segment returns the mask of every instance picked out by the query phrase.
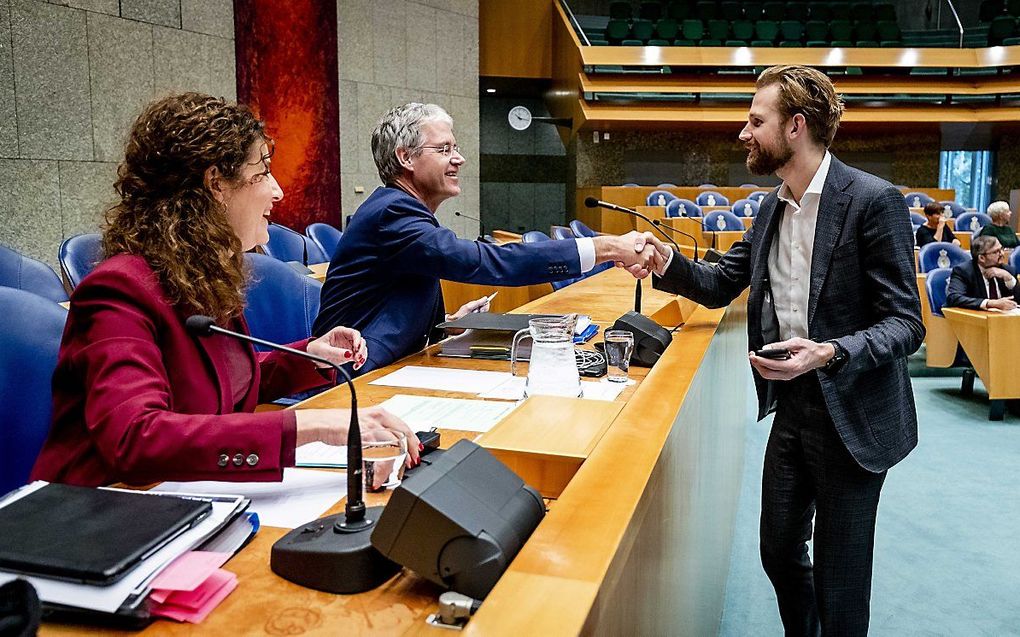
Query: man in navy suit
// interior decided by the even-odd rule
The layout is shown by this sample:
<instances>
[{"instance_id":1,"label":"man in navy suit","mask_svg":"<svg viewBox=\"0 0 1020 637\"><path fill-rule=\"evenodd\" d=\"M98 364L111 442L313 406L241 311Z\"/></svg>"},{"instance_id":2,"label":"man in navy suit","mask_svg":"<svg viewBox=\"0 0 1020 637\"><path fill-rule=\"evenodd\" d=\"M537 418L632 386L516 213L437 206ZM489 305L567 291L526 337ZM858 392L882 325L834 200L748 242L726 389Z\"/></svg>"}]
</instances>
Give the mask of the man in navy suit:
<instances>
[{"instance_id":1,"label":"man in navy suit","mask_svg":"<svg viewBox=\"0 0 1020 637\"><path fill-rule=\"evenodd\" d=\"M991 236L978 236L973 239L971 245L972 261L955 267L952 272L947 291L946 306L972 309L1009 311L1015 309L1020 301L1020 288L1017 284L1016 274L1009 265L1002 263L1003 248L998 239Z\"/></svg>"},{"instance_id":2,"label":"man in navy suit","mask_svg":"<svg viewBox=\"0 0 1020 637\"><path fill-rule=\"evenodd\" d=\"M911 223L902 194L887 182L845 165L828 152L844 106L827 76L804 66L767 68L758 79L748 121L739 137L748 149L747 165L752 174L777 174L784 183L762 200L756 222L716 265L694 262L657 244L662 258L653 284L711 307L727 306L748 286L749 359L759 399L759 420L774 410L776 414L765 453L760 528L761 563L775 590L786 635L864 635L868 632L875 523L879 496L886 472L917 444L917 422L905 357L919 348L924 335L914 274ZM788 358L779 360L754 354L759 349L786 350ZM807 555L814 520L814 564Z\"/></svg>"},{"instance_id":3,"label":"man in navy suit","mask_svg":"<svg viewBox=\"0 0 1020 637\"><path fill-rule=\"evenodd\" d=\"M321 294L320 310L312 330L319 335L340 324L359 330L368 344L368 360L360 370L363 374L421 349L434 335L434 325L472 311L488 309L484 298L464 305L454 314L446 318L439 280L508 286L528 285L579 277L604 260L618 262L639 277L647 276L656 254L653 244L638 244L639 232L620 237L611 236L498 246L458 238L453 231L440 225L434 213L442 202L460 193L459 172L465 161L454 138L452 118L439 105L411 103L389 110L372 134L372 151L381 180L386 185L373 192L352 217L331 260Z\"/></svg>"}]
</instances>

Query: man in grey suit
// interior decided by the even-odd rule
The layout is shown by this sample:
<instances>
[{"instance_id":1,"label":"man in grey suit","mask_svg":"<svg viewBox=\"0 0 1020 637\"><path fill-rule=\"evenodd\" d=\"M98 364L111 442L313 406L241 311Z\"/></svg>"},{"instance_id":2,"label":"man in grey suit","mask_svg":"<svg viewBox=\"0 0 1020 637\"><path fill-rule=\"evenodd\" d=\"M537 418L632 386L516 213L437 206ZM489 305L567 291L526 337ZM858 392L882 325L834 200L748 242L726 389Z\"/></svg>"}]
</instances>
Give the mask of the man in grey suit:
<instances>
[{"instance_id":1,"label":"man in grey suit","mask_svg":"<svg viewBox=\"0 0 1020 637\"><path fill-rule=\"evenodd\" d=\"M714 308L728 305L749 285L748 316L749 357L759 400L759 419L776 412L765 455L760 528L762 566L773 583L786 635L865 635L868 631L875 523L879 495L888 468L906 456L917 443L917 423L905 358L920 347L924 334L914 273L912 227L902 194L887 182L842 163L828 152L844 106L827 76L813 69L794 65L768 68L758 79L748 121L739 137L748 149L747 166L755 174L775 173L784 183L763 199L753 225L716 265L693 262L657 243L659 266L653 285ZM805 545L811 537L814 518L814 565ZM754 354L761 349L772 350L768 357Z\"/></svg>"}]
</instances>

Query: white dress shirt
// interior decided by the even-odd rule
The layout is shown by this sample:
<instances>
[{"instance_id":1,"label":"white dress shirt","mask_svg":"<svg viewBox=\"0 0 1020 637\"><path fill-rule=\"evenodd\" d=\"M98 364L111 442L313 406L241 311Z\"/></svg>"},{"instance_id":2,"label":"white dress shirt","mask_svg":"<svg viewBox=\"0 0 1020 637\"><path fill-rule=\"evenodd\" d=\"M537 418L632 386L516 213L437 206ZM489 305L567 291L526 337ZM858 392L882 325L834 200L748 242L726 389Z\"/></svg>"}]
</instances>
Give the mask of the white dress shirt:
<instances>
[{"instance_id":1,"label":"white dress shirt","mask_svg":"<svg viewBox=\"0 0 1020 637\"><path fill-rule=\"evenodd\" d=\"M984 310L988 308L988 302L991 298L993 293L992 287L996 285L997 277L984 278L986 289L987 298L981 301L980 308ZM1012 277L1011 279L1003 281L1008 291L1012 291L1016 284L1016 279ZM1003 294L998 294L998 288L994 291L999 296L996 298L1003 298Z\"/></svg>"},{"instance_id":2,"label":"white dress shirt","mask_svg":"<svg viewBox=\"0 0 1020 637\"><path fill-rule=\"evenodd\" d=\"M580 263L580 272L586 273L592 270L596 264L595 262L596 256L593 239L589 237L577 238L576 243L578 251Z\"/></svg>"},{"instance_id":3,"label":"white dress shirt","mask_svg":"<svg viewBox=\"0 0 1020 637\"><path fill-rule=\"evenodd\" d=\"M798 204L793 198L786 181L782 184L777 194L779 199L787 205L769 253L768 262L772 294L782 341L795 337L808 338L808 307L811 283L812 256L820 197L831 163L831 155L827 150L818 168Z\"/></svg>"}]
</instances>

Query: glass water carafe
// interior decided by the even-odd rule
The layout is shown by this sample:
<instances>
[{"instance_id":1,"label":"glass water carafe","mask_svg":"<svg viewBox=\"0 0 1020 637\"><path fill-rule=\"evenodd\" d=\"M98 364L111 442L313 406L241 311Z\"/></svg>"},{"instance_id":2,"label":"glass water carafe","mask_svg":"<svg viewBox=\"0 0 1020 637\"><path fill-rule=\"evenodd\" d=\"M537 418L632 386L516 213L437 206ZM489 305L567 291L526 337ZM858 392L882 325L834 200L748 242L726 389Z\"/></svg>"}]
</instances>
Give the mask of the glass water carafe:
<instances>
[{"instance_id":1,"label":"glass water carafe","mask_svg":"<svg viewBox=\"0 0 1020 637\"><path fill-rule=\"evenodd\" d=\"M514 337L511 349L511 374L516 375L516 366L519 343L524 337L533 339L525 391L525 396L540 395L550 395L576 397L581 395L582 388L574 354L573 335L577 314L555 317L541 317L530 319L528 329L518 331Z\"/></svg>"}]
</instances>

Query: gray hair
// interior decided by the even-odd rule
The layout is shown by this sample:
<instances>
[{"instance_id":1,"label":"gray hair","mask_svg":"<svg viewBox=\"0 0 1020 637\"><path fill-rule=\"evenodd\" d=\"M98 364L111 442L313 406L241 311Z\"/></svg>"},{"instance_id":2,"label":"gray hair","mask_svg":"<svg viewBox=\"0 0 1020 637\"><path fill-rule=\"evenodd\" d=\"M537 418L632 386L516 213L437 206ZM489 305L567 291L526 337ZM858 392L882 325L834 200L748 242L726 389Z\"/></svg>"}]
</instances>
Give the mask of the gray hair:
<instances>
[{"instance_id":1,"label":"gray hair","mask_svg":"<svg viewBox=\"0 0 1020 637\"><path fill-rule=\"evenodd\" d=\"M384 184L390 184L402 173L402 167L396 155L397 148L407 148L413 156L421 153L421 147L424 142L421 129L424 124L435 121L444 122L452 126L453 121L450 115L439 105L412 102L391 109L384 115L373 132L371 143L373 156L380 178Z\"/></svg>"},{"instance_id":2,"label":"gray hair","mask_svg":"<svg viewBox=\"0 0 1020 637\"><path fill-rule=\"evenodd\" d=\"M988 206L987 213L992 219L996 223L1003 218L1003 215L1010 212L1010 208L1008 203L1004 201L995 201Z\"/></svg>"},{"instance_id":3,"label":"gray hair","mask_svg":"<svg viewBox=\"0 0 1020 637\"><path fill-rule=\"evenodd\" d=\"M992 245L999 243L999 241L996 237L987 235L980 235L973 238L971 245L971 252L972 258L976 260L978 256L986 252L994 246Z\"/></svg>"}]
</instances>

